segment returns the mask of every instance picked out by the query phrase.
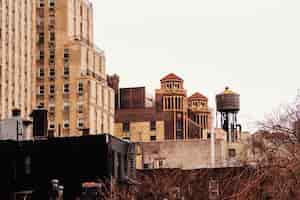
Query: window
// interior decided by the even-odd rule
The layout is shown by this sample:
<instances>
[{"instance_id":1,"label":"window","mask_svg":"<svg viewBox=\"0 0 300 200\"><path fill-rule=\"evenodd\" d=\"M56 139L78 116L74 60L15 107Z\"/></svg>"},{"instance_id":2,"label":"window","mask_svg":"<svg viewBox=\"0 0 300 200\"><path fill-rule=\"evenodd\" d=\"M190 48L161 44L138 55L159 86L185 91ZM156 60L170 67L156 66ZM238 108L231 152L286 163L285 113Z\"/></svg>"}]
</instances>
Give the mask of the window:
<instances>
[{"instance_id":1,"label":"window","mask_svg":"<svg viewBox=\"0 0 300 200\"><path fill-rule=\"evenodd\" d=\"M69 49L64 49L64 58L69 58Z\"/></svg>"},{"instance_id":2,"label":"window","mask_svg":"<svg viewBox=\"0 0 300 200\"><path fill-rule=\"evenodd\" d=\"M55 42L50 41L48 44L49 48L50 49L54 49L55 47Z\"/></svg>"},{"instance_id":3,"label":"window","mask_svg":"<svg viewBox=\"0 0 300 200\"><path fill-rule=\"evenodd\" d=\"M40 95L44 95L45 89L44 85L40 85L42 86L39 86L39 93Z\"/></svg>"},{"instance_id":4,"label":"window","mask_svg":"<svg viewBox=\"0 0 300 200\"><path fill-rule=\"evenodd\" d=\"M217 180L210 180L209 183L209 188L208 186L209 194L209 199L219 199L219 184Z\"/></svg>"},{"instance_id":5,"label":"window","mask_svg":"<svg viewBox=\"0 0 300 200\"><path fill-rule=\"evenodd\" d=\"M136 155L141 155L142 154L142 150L141 145L136 144Z\"/></svg>"},{"instance_id":6,"label":"window","mask_svg":"<svg viewBox=\"0 0 300 200\"><path fill-rule=\"evenodd\" d=\"M163 168L163 165L164 161L163 160L159 160L158 162L159 166L159 168Z\"/></svg>"},{"instance_id":7,"label":"window","mask_svg":"<svg viewBox=\"0 0 300 200\"><path fill-rule=\"evenodd\" d=\"M49 65L55 65L55 59L49 59Z\"/></svg>"},{"instance_id":8,"label":"window","mask_svg":"<svg viewBox=\"0 0 300 200\"><path fill-rule=\"evenodd\" d=\"M51 41L55 41L55 32L50 32L49 35L49 40Z\"/></svg>"},{"instance_id":9,"label":"window","mask_svg":"<svg viewBox=\"0 0 300 200\"><path fill-rule=\"evenodd\" d=\"M151 131L155 131L156 129L156 121L154 120L153 119L150 123L150 129Z\"/></svg>"},{"instance_id":10,"label":"window","mask_svg":"<svg viewBox=\"0 0 300 200\"><path fill-rule=\"evenodd\" d=\"M79 81L78 84L78 92L79 94L83 94L83 93L84 87L83 89L84 86L82 81Z\"/></svg>"},{"instance_id":11,"label":"window","mask_svg":"<svg viewBox=\"0 0 300 200\"><path fill-rule=\"evenodd\" d=\"M44 0L39 0L39 7L42 8L44 7Z\"/></svg>"},{"instance_id":12,"label":"window","mask_svg":"<svg viewBox=\"0 0 300 200\"><path fill-rule=\"evenodd\" d=\"M64 62L66 65L69 61L69 49L64 49Z\"/></svg>"},{"instance_id":13,"label":"window","mask_svg":"<svg viewBox=\"0 0 300 200\"><path fill-rule=\"evenodd\" d=\"M39 58L40 60L44 60L44 51L40 51L39 54Z\"/></svg>"},{"instance_id":14,"label":"window","mask_svg":"<svg viewBox=\"0 0 300 200\"><path fill-rule=\"evenodd\" d=\"M236 150L234 149L229 149L228 152L230 158L232 158L236 157Z\"/></svg>"},{"instance_id":15,"label":"window","mask_svg":"<svg viewBox=\"0 0 300 200\"><path fill-rule=\"evenodd\" d=\"M156 141L156 136L150 136L150 140L152 141Z\"/></svg>"},{"instance_id":16,"label":"window","mask_svg":"<svg viewBox=\"0 0 300 200\"><path fill-rule=\"evenodd\" d=\"M40 108L44 108L44 104L45 106L44 102L40 102L38 107Z\"/></svg>"},{"instance_id":17,"label":"window","mask_svg":"<svg viewBox=\"0 0 300 200\"><path fill-rule=\"evenodd\" d=\"M82 103L80 103L77 105L77 109L78 113L83 113L84 107Z\"/></svg>"},{"instance_id":18,"label":"window","mask_svg":"<svg viewBox=\"0 0 300 200\"><path fill-rule=\"evenodd\" d=\"M49 0L49 6L50 8L54 8L55 6L55 0Z\"/></svg>"},{"instance_id":19,"label":"window","mask_svg":"<svg viewBox=\"0 0 300 200\"><path fill-rule=\"evenodd\" d=\"M45 72L44 68L39 68L39 72L38 76L41 78L43 78L45 74Z\"/></svg>"},{"instance_id":20,"label":"window","mask_svg":"<svg viewBox=\"0 0 300 200\"><path fill-rule=\"evenodd\" d=\"M50 68L49 71L49 76L50 78L54 78L55 76L55 68Z\"/></svg>"},{"instance_id":21,"label":"window","mask_svg":"<svg viewBox=\"0 0 300 200\"><path fill-rule=\"evenodd\" d=\"M207 138L210 139L211 137L211 133L207 133Z\"/></svg>"},{"instance_id":22,"label":"window","mask_svg":"<svg viewBox=\"0 0 300 200\"><path fill-rule=\"evenodd\" d=\"M50 10L49 9L50 14L49 12L49 29L54 29L55 21L55 16L54 15L50 15L52 14Z\"/></svg>"},{"instance_id":23,"label":"window","mask_svg":"<svg viewBox=\"0 0 300 200\"><path fill-rule=\"evenodd\" d=\"M49 99L49 103L50 103L54 104L55 102L55 97L54 96L50 96Z\"/></svg>"},{"instance_id":24,"label":"window","mask_svg":"<svg viewBox=\"0 0 300 200\"><path fill-rule=\"evenodd\" d=\"M64 120L63 123L63 127L64 129L68 129L70 127L69 120Z\"/></svg>"},{"instance_id":25,"label":"window","mask_svg":"<svg viewBox=\"0 0 300 200\"><path fill-rule=\"evenodd\" d=\"M38 36L39 40L38 38L38 43L41 43L39 44L44 43L44 33L39 33L39 38Z\"/></svg>"},{"instance_id":26,"label":"window","mask_svg":"<svg viewBox=\"0 0 300 200\"><path fill-rule=\"evenodd\" d=\"M50 104L49 107L49 113L51 114L55 112L55 105L54 104Z\"/></svg>"},{"instance_id":27,"label":"window","mask_svg":"<svg viewBox=\"0 0 300 200\"><path fill-rule=\"evenodd\" d=\"M70 91L69 84L64 84L63 87L63 92L65 93L69 93Z\"/></svg>"},{"instance_id":28,"label":"window","mask_svg":"<svg viewBox=\"0 0 300 200\"><path fill-rule=\"evenodd\" d=\"M63 110L65 111L69 111L70 106L69 103L70 102L64 102L63 105Z\"/></svg>"},{"instance_id":29,"label":"window","mask_svg":"<svg viewBox=\"0 0 300 200\"><path fill-rule=\"evenodd\" d=\"M50 85L49 90L49 94L55 94L55 85Z\"/></svg>"},{"instance_id":30,"label":"window","mask_svg":"<svg viewBox=\"0 0 300 200\"><path fill-rule=\"evenodd\" d=\"M81 129L82 128L84 128L84 120L81 118L79 118L77 122L77 127Z\"/></svg>"},{"instance_id":31,"label":"window","mask_svg":"<svg viewBox=\"0 0 300 200\"><path fill-rule=\"evenodd\" d=\"M130 137L123 137L123 140L127 140L130 141Z\"/></svg>"},{"instance_id":32,"label":"window","mask_svg":"<svg viewBox=\"0 0 300 200\"><path fill-rule=\"evenodd\" d=\"M51 49L50 51L49 49L49 59L53 60L54 58L55 60L55 50Z\"/></svg>"},{"instance_id":33,"label":"window","mask_svg":"<svg viewBox=\"0 0 300 200\"><path fill-rule=\"evenodd\" d=\"M123 125L123 132L129 132L130 130L130 122L124 122Z\"/></svg>"},{"instance_id":34,"label":"window","mask_svg":"<svg viewBox=\"0 0 300 200\"><path fill-rule=\"evenodd\" d=\"M49 129L51 130L55 129L55 122L49 122Z\"/></svg>"},{"instance_id":35,"label":"window","mask_svg":"<svg viewBox=\"0 0 300 200\"><path fill-rule=\"evenodd\" d=\"M151 164L147 163L144 163L144 164L143 168L146 169L151 169Z\"/></svg>"},{"instance_id":36,"label":"window","mask_svg":"<svg viewBox=\"0 0 300 200\"><path fill-rule=\"evenodd\" d=\"M70 67L66 66L64 68L64 76L67 77L68 77L70 73L69 68Z\"/></svg>"}]
</instances>

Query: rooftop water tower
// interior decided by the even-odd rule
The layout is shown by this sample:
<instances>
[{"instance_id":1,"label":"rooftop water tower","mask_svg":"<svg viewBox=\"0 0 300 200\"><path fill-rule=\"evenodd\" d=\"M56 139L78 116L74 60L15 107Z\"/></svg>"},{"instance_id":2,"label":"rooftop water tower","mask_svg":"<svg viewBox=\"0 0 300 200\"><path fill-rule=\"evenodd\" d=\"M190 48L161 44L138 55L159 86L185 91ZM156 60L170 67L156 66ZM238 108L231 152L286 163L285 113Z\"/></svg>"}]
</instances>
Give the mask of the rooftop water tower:
<instances>
[{"instance_id":1,"label":"rooftop water tower","mask_svg":"<svg viewBox=\"0 0 300 200\"><path fill-rule=\"evenodd\" d=\"M217 123L220 122L221 126L221 128L225 130L227 132L227 136L226 137L228 142L236 142L239 138L240 133L241 135L241 126L238 122L237 116L239 111L240 111L240 96L239 94L234 92L227 87L226 87L224 91L221 93L216 95L217 117Z\"/></svg>"}]
</instances>

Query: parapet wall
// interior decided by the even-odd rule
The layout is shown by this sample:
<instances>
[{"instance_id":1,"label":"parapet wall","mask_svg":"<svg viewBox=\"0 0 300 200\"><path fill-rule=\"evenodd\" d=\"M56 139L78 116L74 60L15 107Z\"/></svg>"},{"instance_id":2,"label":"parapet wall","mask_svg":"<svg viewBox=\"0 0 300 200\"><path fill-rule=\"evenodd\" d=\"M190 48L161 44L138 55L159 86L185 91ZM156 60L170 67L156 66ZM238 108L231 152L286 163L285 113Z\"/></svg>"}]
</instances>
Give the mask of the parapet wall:
<instances>
[{"instance_id":1,"label":"parapet wall","mask_svg":"<svg viewBox=\"0 0 300 200\"><path fill-rule=\"evenodd\" d=\"M211 146L211 140L202 140L196 139L194 140L186 140L155 142L150 142L140 143L141 152L142 156L142 167L157 168L172 168L191 169L208 168L222 166L225 161L225 156L224 141L220 140L216 140L215 151L215 160L216 158L215 166L212 165Z\"/></svg>"}]
</instances>

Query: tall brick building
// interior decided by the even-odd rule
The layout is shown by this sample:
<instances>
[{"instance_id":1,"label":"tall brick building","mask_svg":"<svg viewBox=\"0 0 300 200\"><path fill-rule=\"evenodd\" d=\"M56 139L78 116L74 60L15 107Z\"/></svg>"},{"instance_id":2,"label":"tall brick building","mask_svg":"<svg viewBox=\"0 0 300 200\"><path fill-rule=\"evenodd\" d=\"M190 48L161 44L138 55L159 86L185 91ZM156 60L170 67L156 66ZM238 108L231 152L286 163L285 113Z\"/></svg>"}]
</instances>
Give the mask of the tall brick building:
<instances>
[{"instance_id":1,"label":"tall brick building","mask_svg":"<svg viewBox=\"0 0 300 200\"><path fill-rule=\"evenodd\" d=\"M115 130L114 132L116 136L134 141L158 141L171 140L198 139L207 139L209 136L209 131L211 127L211 112L208 106L208 98L199 93L196 93L190 97L187 97L187 92L184 87L184 80L172 73L159 80L161 83L161 87L155 91L155 98L152 103L149 103L149 98L146 97L146 92L144 87L134 88L120 88L116 85L114 85L115 93L120 95L116 95L116 101L120 103L116 106L115 117Z\"/></svg>"},{"instance_id":2,"label":"tall brick building","mask_svg":"<svg viewBox=\"0 0 300 200\"><path fill-rule=\"evenodd\" d=\"M36 95L37 105L41 105L49 110L49 134L56 136L77 136L83 134L82 130L87 129L89 134L104 133L109 133L113 134L114 108L114 91L107 85L104 52L95 46L93 40L93 8L91 3L87 0L65 0L61 1L47 0L38 0L36 6L37 14L36 19L37 31L36 35L37 39L36 52L38 56L37 61L37 74L36 83L37 97Z\"/></svg>"},{"instance_id":3,"label":"tall brick building","mask_svg":"<svg viewBox=\"0 0 300 200\"><path fill-rule=\"evenodd\" d=\"M27 117L30 113L35 105L35 79L33 77L35 73L35 28L35 12L36 0L24 0L20 1L10 0L0 0L0 120L11 117L13 108L21 109L21 117Z\"/></svg>"},{"instance_id":4,"label":"tall brick building","mask_svg":"<svg viewBox=\"0 0 300 200\"><path fill-rule=\"evenodd\" d=\"M20 1L10 0L0 0L0 119L9 118L13 109L20 109L22 117L28 117L34 107L40 106L47 109L49 118L49 136L75 136L82 135L83 131L90 134L103 133L113 133L114 115L114 92L107 84L104 52L96 47L93 40L93 6L88 0L24 0Z\"/></svg>"}]
</instances>

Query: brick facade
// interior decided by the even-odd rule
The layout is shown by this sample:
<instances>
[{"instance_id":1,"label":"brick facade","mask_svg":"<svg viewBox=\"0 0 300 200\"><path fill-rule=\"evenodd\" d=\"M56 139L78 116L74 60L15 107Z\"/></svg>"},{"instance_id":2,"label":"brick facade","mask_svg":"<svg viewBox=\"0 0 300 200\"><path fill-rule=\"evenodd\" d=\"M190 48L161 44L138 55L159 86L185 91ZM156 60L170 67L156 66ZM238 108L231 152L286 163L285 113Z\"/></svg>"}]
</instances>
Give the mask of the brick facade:
<instances>
[{"instance_id":1,"label":"brick facade","mask_svg":"<svg viewBox=\"0 0 300 200\"><path fill-rule=\"evenodd\" d=\"M161 88L155 91L155 97L153 106L147 107L145 102L146 96L145 87L135 88L120 88L111 82L111 87L117 89L115 92L121 94L116 98L119 102L119 107L116 107L115 116L115 135L119 137L128 139L139 142L144 141L148 141L152 139L161 140L173 140L196 139L207 139L209 134L208 133L211 127L211 112L208 106L208 99L202 94L199 99L199 93L189 98L183 84L184 80L174 74L170 74L161 79ZM151 122L156 124L160 123L163 127L157 128L151 132L149 132ZM123 126L128 126L129 123L129 130L124 130ZM136 134L144 135L137 138ZM155 138L153 134L157 135Z\"/></svg>"}]
</instances>

